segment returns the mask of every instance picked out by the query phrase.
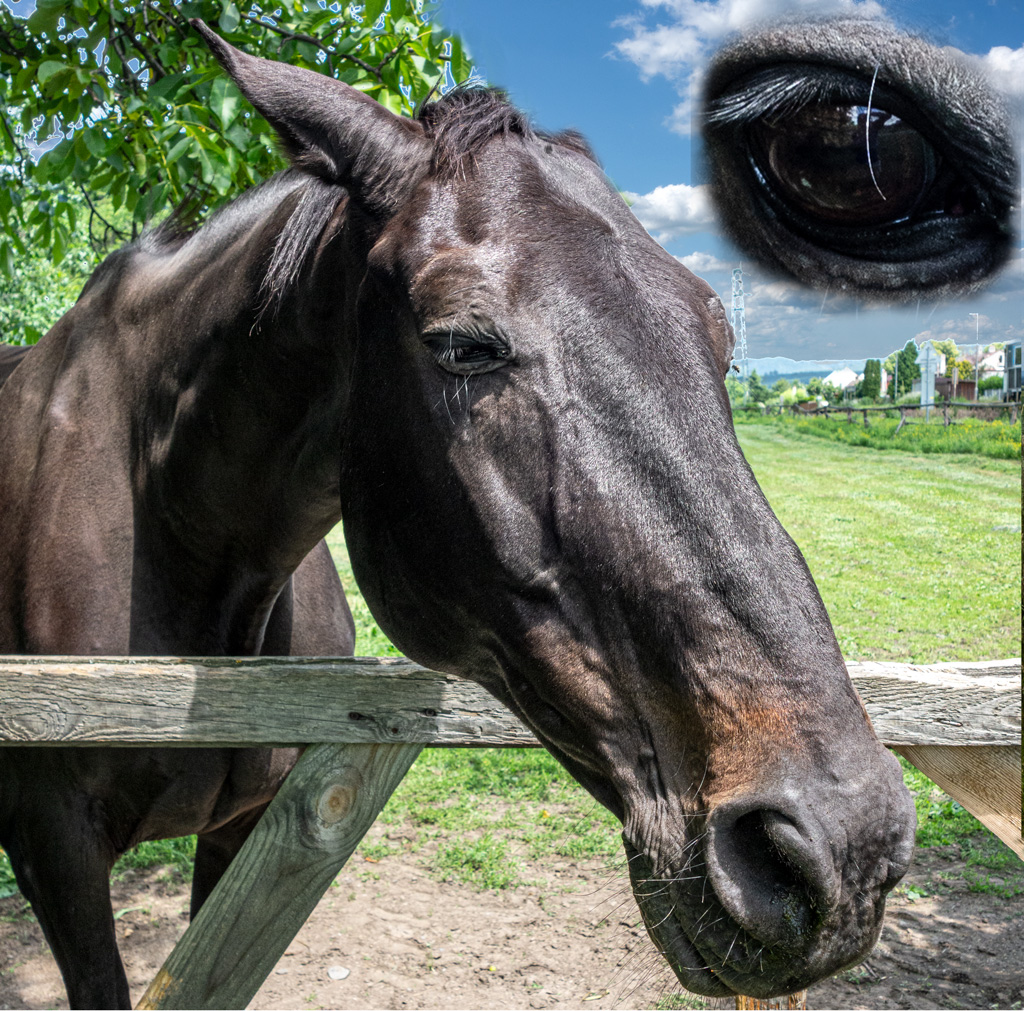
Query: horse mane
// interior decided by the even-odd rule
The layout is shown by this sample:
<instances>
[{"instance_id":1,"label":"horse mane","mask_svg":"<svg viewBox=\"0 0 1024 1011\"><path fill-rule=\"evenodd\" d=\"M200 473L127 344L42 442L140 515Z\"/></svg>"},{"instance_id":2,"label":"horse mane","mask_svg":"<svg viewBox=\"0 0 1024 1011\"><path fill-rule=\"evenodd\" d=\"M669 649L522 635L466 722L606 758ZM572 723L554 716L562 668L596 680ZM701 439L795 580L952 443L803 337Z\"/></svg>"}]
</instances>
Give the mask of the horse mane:
<instances>
[{"instance_id":1,"label":"horse mane","mask_svg":"<svg viewBox=\"0 0 1024 1011\"><path fill-rule=\"evenodd\" d=\"M225 232L250 223L254 207L264 212L297 191L295 205L277 239L261 289L265 297L261 312L275 311L294 285L347 191L341 184L289 168L235 199L204 222L199 220L199 202L193 197L186 198L160 226L146 232L136 245L153 252L174 252L189 240L214 239ZM505 93L498 89L470 85L457 87L419 109L415 117L433 144L431 173L444 181L472 174L478 152L494 137L520 136L525 140L547 141L580 153L596 163L597 159L581 135L572 130L551 134L534 130L525 114L510 103Z\"/></svg>"},{"instance_id":2,"label":"horse mane","mask_svg":"<svg viewBox=\"0 0 1024 1011\"><path fill-rule=\"evenodd\" d=\"M551 142L578 152L596 162L595 156L581 135L572 130L551 134L535 131L524 113L510 103L505 92L499 89L467 85L453 88L438 100L422 107L416 116L434 145L431 167L433 174L442 179L453 179L472 171L476 154L491 139L497 136L517 135L526 140L538 139Z\"/></svg>"}]
</instances>

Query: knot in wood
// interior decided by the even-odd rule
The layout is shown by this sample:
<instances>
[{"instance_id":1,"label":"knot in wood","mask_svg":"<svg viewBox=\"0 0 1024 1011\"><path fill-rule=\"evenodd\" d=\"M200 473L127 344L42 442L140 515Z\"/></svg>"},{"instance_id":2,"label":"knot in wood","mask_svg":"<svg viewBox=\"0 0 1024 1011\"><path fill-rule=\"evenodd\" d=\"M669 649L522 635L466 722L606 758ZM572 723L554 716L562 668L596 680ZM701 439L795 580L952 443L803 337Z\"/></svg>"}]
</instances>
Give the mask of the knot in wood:
<instances>
[{"instance_id":1,"label":"knot in wood","mask_svg":"<svg viewBox=\"0 0 1024 1011\"><path fill-rule=\"evenodd\" d=\"M339 783L335 783L328 787L321 796L317 808L318 817L325 826L333 825L342 819L350 810L355 800L356 790L352 787Z\"/></svg>"}]
</instances>

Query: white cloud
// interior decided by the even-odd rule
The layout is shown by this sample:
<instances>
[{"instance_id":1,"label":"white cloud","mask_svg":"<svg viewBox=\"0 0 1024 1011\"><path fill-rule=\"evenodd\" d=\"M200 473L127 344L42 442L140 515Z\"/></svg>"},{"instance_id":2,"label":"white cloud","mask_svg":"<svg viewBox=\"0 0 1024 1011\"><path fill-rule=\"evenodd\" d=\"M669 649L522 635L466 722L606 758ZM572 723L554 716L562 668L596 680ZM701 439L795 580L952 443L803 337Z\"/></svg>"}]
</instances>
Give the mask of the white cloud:
<instances>
[{"instance_id":1,"label":"white cloud","mask_svg":"<svg viewBox=\"0 0 1024 1011\"><path fill-rule=\"evenodd\" d=\"M661 75L674 82L683 100L673 110L668 122L671 130L685 135L691 132L695 96L699 90L700 79L712 50L729 35L771 17L806 9L816 14L848 13L860 16L885 17L884 8L875 0L642 0L643 6L654 11L665 10L669 16L669 22L649 26L643 15L620 19L616 24L631 31L631 36L616 43L615 49L621 56L635 64L644 80Z\"/></svg>"},{"instance_id":2,"label":"white cloud","mask_svg":"<svg viewBox=\"0 0 1024 1011\"><path fill-rule=\"evenodd\" d=\"M996 46L979 59L995 87L1016 101L1024 100L1024 47L1013 50L1005 46Z\"/></svg>"},{"instance_id":3,"label":"white cloud","mask_svg":"<svg viewBox=\"0 0 1024 1011\"><path fill-rule=\"evenodd\" d=\"M632 211L657 241L663 244L684 235L706 230L713 226L715 219L708 193L708 188L703 185L672 184L658 187L644 196L628 192L623 194L630 203Z\"/></svg>"},{"instance_id":4,"label":"white cloud","mask_svg":"<svg viewBox=\"0 0 1024 1011\"><path fill-rule=\"evenodd\" d=\"M702 276L707 273L727 273L732 271L734 265L726 262L709 253L703 252L696 252L683 256L677 256L676 259L695 274Z\"/></svg>"}]
</instances>

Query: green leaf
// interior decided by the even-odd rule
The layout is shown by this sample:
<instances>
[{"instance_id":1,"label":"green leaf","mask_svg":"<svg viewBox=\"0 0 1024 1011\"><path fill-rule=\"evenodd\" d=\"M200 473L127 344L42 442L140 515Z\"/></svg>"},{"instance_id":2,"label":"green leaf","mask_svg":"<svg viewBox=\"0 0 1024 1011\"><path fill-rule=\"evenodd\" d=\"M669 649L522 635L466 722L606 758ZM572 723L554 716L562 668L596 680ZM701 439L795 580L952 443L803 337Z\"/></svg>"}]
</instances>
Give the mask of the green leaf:
<instances>
[{"instance_id":1,"label":"green leaf","mask_svg":"<svg viewBox=\"0 0 1024 1011\"><path fill-rule=\"evenodd\" d=\"M172 164L178 160L184 153L194 146L194 140L187 136L180 139L166 154L165 159L168 164Z\"/></svg>"},{"instance_id":2,"label":"green leaf","mask_svg":"<svg viewBox=\"0 0 1024 1011\"><path fill-rule=\"evenodd\" d=\"M237 5L229 0L223 0L222 5L222 13L218 21L219 27L225 32L234 32L237 28L241 20L241 16Z\"/></svg>"},{"instance_id":3,"label":"green leaf","mask_svg":"<svg viewBox=\"0 0 1024 1011\"><path fill-rule=\"evenodd\" d=\"M50 35L55 33L58 22L66 7L70 5L68 0L39 0L35 10L29 18L27 24L29 31L33 33L45 32Z\"/></svg>"},{"instance_id":4,"label":"green leaf","mask_svg":"<svg viewBox=\"0 0 1024 1011\"><path fill-rule=\"evenodd\" d=\"M160 101L172 101L179 87L187 76L184 72L165 76L150 86L147 90L147 95L150 99Z\"/></svg>"},{"instance_id":5,"label":"green leaf","mask_svg":"<svg viewBox=\"0 0 1024 1011\"><path fill-rule=\"evenodd\" d=\"M222 130L230 126L238 112L241 104L241 96L234 84L226 77L219 77L212 83L209 104L209 108L216 114L220 121Z\"/></svg>"},{"instance_id":6,"label":"green leaf","mask_svg":"<svg viewBox=\"0 0 1024 1011\"><path fill-rule=\"evenodd\" d=\"M8 277L13 277L15 272L16 261L11 243L5 238L0 238L0 270Z\"/></svg>"},{"instance_id":7,"label":"green leaf","mask_svg":"<svg viewBox=\"0 0 1024 1011\"><path fill-rule=\"evenodd\" d=\"M94 128L90 129L88 128L81 131L79 135L81 136L86 148L94 157L101 158L105 158L110 144L109 140Z\"/></svg>"},{"instance_id":8,"label":"green leaf","mask_svg":"<svg viewBox=\"0 0 1024 1011\"><path fill-rule=\"evenodd\" d=\"M51 60L47 60L40 64L37 73L37 77L40 83L43 84L56 74L70 69L63 63Z\"/></svg>"},{"instance_id":9,"label":"green leaf","mask_svg":"<svg viewBox=\"0 0 1024 1011\"><path fill-rule=\"evenodd\" d=\"M364 7L363 17L365 22L372 24L376 23L387 6L388 0L366 0Z\"/></svg>"}]
</instances>

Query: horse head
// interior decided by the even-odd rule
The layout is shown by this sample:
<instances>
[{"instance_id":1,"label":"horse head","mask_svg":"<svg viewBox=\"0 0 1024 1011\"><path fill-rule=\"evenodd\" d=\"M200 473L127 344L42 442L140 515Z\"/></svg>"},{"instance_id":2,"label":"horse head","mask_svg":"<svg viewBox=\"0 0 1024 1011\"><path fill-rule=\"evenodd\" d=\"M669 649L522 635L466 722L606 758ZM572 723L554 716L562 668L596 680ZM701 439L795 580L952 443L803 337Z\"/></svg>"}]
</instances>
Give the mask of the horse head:
<instances>
[{"instance_id":1,"label":"horse head","mask_svg":"<svg viewBox=\"0 0 1024 1011\"><path fill-rule=\"evenodd\" d=\"M242 54L199 26L243 94L275 125L295 163L330 187L345 186L349 200L330 222L280 312L336 342L345 380L340 462L342 510L354 571L375 617L397 646L420 663L478 681L516 713L580 783L620 818L633 886L650 933L686 988L709 995L789 993L864 957L880 930L885 895L903 875L910 857L915 817L896 762L880 745L847 675L828 617L802 557L771 511L737 445L723 384L734 341L718 296L649 238L577 135L540 135L498 95L468 91L447 96L414 121L396 117L351 88L324 76ZM340 280L355 275L357 295L341 295Z\"/></svg>"}]
</instances>

